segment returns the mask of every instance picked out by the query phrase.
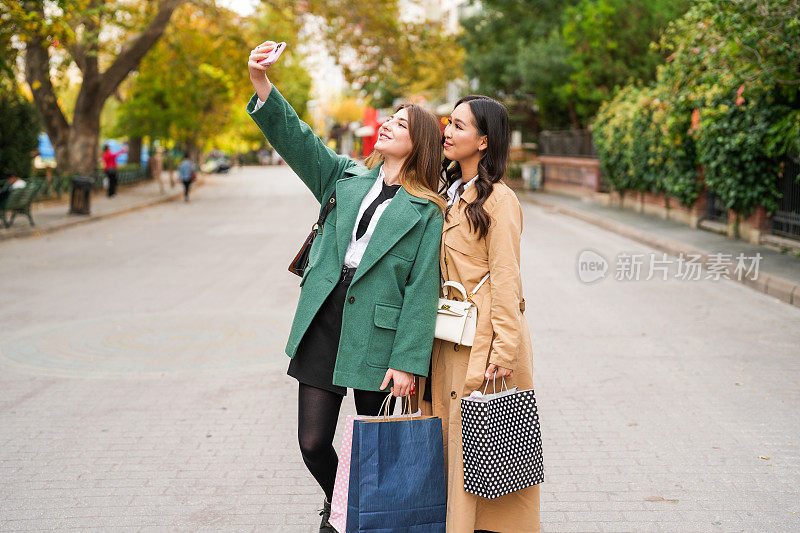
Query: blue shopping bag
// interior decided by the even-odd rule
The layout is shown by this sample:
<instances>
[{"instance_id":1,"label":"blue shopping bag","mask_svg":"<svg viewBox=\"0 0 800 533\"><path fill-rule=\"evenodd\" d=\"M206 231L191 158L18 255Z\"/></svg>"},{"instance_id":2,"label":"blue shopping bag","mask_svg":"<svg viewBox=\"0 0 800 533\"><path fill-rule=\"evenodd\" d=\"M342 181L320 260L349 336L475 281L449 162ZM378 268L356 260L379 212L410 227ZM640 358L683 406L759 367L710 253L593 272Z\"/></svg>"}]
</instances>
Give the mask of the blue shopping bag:
<instances>
[{"instance_id":1,"label":"blue shopping bag","mask_svg":"<svg viewBox=\"0 0 800 533\"><path fill-rule=\"evenodd\" d=\"M353 430L346 532L390 533L395 532L424 533L444 533L446 518L446 491L442 425L441 419L437 417L414 416L400 419L355 420Z\"/></svg>"}]
</instances>

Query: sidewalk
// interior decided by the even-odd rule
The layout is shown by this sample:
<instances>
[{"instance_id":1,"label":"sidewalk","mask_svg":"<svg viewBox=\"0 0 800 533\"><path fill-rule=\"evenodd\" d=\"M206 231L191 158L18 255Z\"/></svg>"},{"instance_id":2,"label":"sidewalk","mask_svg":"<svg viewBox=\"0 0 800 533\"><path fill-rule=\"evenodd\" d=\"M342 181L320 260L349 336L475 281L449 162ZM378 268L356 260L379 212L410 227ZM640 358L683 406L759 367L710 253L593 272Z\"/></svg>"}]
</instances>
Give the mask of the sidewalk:
<instances>
[{"instance_id":1,"label":"sidewalk","mask_svg":"<svg viewBox=\"0 0 800 533\"><path fill-rule=\"evenodd\" d=\"M301 288L285 267L318 214L318 203L287 166L234 169L228 176L211 175L188 204L181 201L39 237L0 242L0 291L12 305L0 305L0 531L69 531L318 533L323 493L303 462L297 439L298 382L286 374L285 344ZM526 202L520 253L527 317L531 330L546 474L541 493L541 520L544 533L799 531L800 449L800 378L800 311L731 283L667 281L581 283L575 274L575 254L588 244L608 255L627 247L645 252L645 245ZM351 392L342 404L335 447L339 450L343 421L355 411Z\"/></svg>"},{"instance_id":2,"label":"sidewalk","mask_svg":"<svg viewBox=\"0 0 800 533\"><path fill-rule=\"evenodd\" d=\"M700 254L706 264L709 254L719 253L730 254L734 258L740 253L753 258L757 253L761 255L757 278L753 279L743 278L740 282L759 292L765 293L800 308L800 258L788 253L781 253L771 248L751 244L743 240L733 239L703 230L696 230L678 222L611 206L606 206L579 198L547 192L517 191L520 199L555 210L639 242L674 256L682 254ZM730 276L731 280L738 281L735 276Z\"/></svg>"},{"instance_id":3,"label":"sidewalk","mask_svg":"<svg viewBox=\"0 0 800 533\"><path fill-rule=\"evenodd\" d=\"M149 180L135 185L119 187L117 195L112 198L107 197L104 191L93 191L91 199L91 215L79 215L69 214L69 194L62 195L62 199L34 204L32 213L35 226L31 227L27 218L23 215L17 215L13 225L7 229L0 223L0 241L15 238L41 235L80 224L122 214L179 198L183 196L183 186L177 179L173 188L169 186L168 172L165 172L162 178L165 184L165 191L161 194L157 181ZM202 178L193 187L203 182Z\"/></svg>"}]
</instances>

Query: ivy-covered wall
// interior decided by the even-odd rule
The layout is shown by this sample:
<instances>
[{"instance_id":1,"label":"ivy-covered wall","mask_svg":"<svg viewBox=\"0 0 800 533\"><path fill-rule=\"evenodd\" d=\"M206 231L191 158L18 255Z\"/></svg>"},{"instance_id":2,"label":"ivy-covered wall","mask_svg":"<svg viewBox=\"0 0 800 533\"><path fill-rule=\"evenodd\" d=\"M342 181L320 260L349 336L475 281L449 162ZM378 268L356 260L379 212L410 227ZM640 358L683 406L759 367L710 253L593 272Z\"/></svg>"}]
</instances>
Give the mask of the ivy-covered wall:
<instances>
[{"instance_id":1,"label":"ivy-covered wall","mask_svg":"<svg viewBox=\"0 0 800 533\"><path fill-rule=\"evenodd\" d=\"M637 191L669 194L687 207L694 203L704 186L720 197L727 207L747 218L760 204L770 213L777 208L780 161L783 156L800 152L800 0L709 0L699 2L667 29L659 45L667 57L666 63L659 68L656 82L648 86L630 85L621 89L612 100L602 106L593 124L593 139L607 180L617 192Z\"/></svg>"}]
</instances>

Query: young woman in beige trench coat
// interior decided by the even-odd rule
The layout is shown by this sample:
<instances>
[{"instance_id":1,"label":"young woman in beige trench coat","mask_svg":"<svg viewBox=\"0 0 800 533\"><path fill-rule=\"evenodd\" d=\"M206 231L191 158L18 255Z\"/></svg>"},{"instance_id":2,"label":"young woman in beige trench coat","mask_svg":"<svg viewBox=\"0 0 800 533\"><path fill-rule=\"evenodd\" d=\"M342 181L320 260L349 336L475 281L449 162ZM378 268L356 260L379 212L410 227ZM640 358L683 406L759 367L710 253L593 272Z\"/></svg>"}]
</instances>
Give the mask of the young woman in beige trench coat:
<instances>
[{"instance_id":1,"label":"young woman in beige trench coat","mask_svg":"<svg viewBox=\"0 0 800 533\"><path fill-rule=\"evenodd\" d=\"M488 97L472 96L458 101L445 130L444 149L446 182L443 190L450 206L444 222L440 261L441 272L445 280L460 282L470 293L488 272L489 279L473 298L478 310L477 329L472 348L436 339L433 347L430 380L421 379L418 392L423 413L441 417L443 422L448 494L447 533L470 533L481 530L506 533L540 532L539 506L540 498L538 485L494 499L487 499L464 491L462 437L460 411L460 399L485 386L487 380L496 377L498 388L503 376L508 387L533 388L532 348L528 325L525 317L520 270L521 208L515 193L500 180L505 172L510 137L507 113L502 105Z\"/></svg>"}]
</instances>

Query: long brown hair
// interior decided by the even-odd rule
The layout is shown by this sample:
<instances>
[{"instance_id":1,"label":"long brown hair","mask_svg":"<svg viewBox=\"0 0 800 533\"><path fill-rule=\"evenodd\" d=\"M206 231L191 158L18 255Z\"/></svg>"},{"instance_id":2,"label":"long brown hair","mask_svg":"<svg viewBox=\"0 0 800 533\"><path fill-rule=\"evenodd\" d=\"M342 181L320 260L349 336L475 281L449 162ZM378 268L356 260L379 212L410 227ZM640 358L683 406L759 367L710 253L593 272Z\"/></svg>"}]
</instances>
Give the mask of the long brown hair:
<instances>
[{"instance_id":1,"label":"long brown hair","mask_svg":"<svg viewBox=\"0 0 800 533\"><path fill-rule=\"evenodd\" d=\"M463 103L468 103L474 118L474 124L480 135L487 135L487 147L481 157L478 166L478 177L473 185L477 192L477 198L466 207L466 216L471 230L477 233L479 238L483 238L487 235L491 220L483 205L491 194L494 186L504 175L506 171L510 140L510 130L507 110L501 103L489 97L480 95L472 95L463 98L457 102L454 108ZM444 179L441 191L443 195L453 182L462 177L460 165L444 157L441 169ZM464 182L469 181L472 177L464 177ZM450 214L446 211L445 218Z\"/></svg>"},{"instance_id":2,"label":"long brown hair","mask_svg":"<svg viewBox=\"0 0 800 533\"><path fill-rule=\"evenodd\" d=\"M441 132L436 117L430 112L415 104L403 104L396 109L395 113L402 109L406 109L409 116L409 132L412 144L411 151L405 159L400 171L400 182L403 188L410 194L416 197L430 200L435 203L444 211L446 204L442 197L437 193L440 177L440 165L442 154ZM373 168L384 160L383 155L374 150L365 161L365 165L369 168Z\"/></svg>"}]
</instances>

